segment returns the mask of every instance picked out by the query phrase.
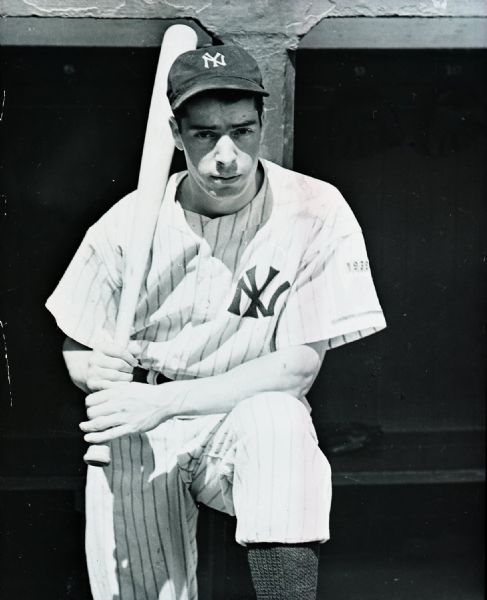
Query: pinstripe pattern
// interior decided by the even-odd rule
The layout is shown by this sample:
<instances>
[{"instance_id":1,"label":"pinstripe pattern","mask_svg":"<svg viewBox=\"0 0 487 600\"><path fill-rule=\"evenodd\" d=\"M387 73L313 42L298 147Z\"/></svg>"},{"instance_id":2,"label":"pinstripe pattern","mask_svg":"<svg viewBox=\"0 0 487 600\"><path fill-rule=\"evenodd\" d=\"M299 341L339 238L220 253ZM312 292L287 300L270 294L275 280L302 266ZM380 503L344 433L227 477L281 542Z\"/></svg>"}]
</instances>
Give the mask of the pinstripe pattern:
<instances>
[{"instance_id":1,"label":"pinstripe pattern","mask_svg":"<svg viewBox=\"0 0 487 600\"><path fill-rule=\"evenodd\" d=\"M237 517L236 540L241 544L260 542L297 543L307 541L326 541L329 537L328 519L331 500L331 474L328 462L318 447L316 435L309 414L300 402L286 394L264 393L242 402L228 416L214 415L192 419L176 419L160 426L148 434L129 436L113 443L113 462L106 470L106 479L102 476L94 483L92 479L101 470L90 468L88 497L97 499L96 519L88 521L87 554L90 558L90 579L95 600L114 598L121 600L197 600L196 572L197 552L195 539L198 502ZM113 519L116 562L108 561L98 526ZM106 577L111 567L118 577ZM109 494L112 504L102 501ZM108 595L108 580L112 586Z\"/></svg>"},{"instance_id":2,"label":"pinstripe pattern","mask_svg":"<svg viewBox=\"0 0 487 600\"><path fill-rule=\"evenodd\" d=\"M260 192L250 204L236 213L212 219L183 210L175 200L176 192L184 174L173 176L169 182L156 232L145 284L142 289L135 321L133 338L140 341L140 360L145 368L162 371L171 378L203 377L227 371L244 361L263 355L276 348L325 339L330 349L384 328L385 324L369 271L349 274L344 266L351 261L367 261L367 256L360 229L348 206L333 186L291 172L264 161L266 176ZM116 205L90 229L77 254L47 304L65 333L90 347L113 334L118 302L124 240L128 234L124 214L133 215L133 198L132 194ZM255 266L257 286L263 284L271 267L280 272L259 298L266 307L273 293L286 281L292 285L277 300L274 315L264 318L240 318L228 312L239 281ZM251 301L244 294L240 305L243 314Z\"/></svg>"},{"instance_id":3,"label":"pinstripe pattern","mask_svg":"<svg viewBox=\"0 0 487 600\"><path fill-rule=\"evenodd\" d=\"M369 265L361 231L349 207L334 187L263 161L266 174L262 188L251 203L236 213L212 219L181 209L176 192L184 174L175 175L168 182L131 336L138 346L137 358L144 368L163 372L172 379L212 376L282 347L324 340L330 349L383 329L385 323L368 268L350 270L350 264ZM328 514L331 497L329 466L317 445L312 423L302 404L283 394L267 394L242 402L230 415L171 420L145 435L128 436L113 443L112 464L101 475L90 467L87 488L87 555L94 600L196 600L196 578L196 501L238 516L236 538L241 543L265 541L294 542L328 539ZM119 301L124 252L135 208L133 193L118 203L91 228L47 304L63 332L90 347L113 335ZM257 301L254 316L244 316ZM251 285L249 272L255 277L256 293ZM273 313L269 309L278 290Z\"/></svg>"},{"instance_id":4,"label":"pinstripe pattern","mask_svg":"<svg viewBox=\"0 0 487 600\"><path fill-rule=\"evenodd\" d=\"M237 515L236 540L242 544L267 541L289 543L315 540L326 541L329 536L328 519L331 496L330 470L328 462L318 447L316 435L309 414L301 403L286 394L265 393L240 403L206 441L191 478L191 491L196 500L221 511ZM186 454L179 454L180 467L186 467Z\"/></svg>"},{"instance_id":5,"label":"pinstripe pattern","mask_svg":"<svg viewBox=\"0 0 487 600\"><path fill-rule=\"evenodd\" d=\"M177 600L197 598L196 567L197 553L195 540L197 509L177 465L177 452L189 441L193 441L197 433L206 436L222 418L212 416L205 431L204 420L197 423L176 421L163 424L148 434L127 436L112 443L112 462L100 478L98 468L89 468L87 498L94 499L87 522L87 552L91 586L95 600L100 600L115 597L121 600ZM113 521L112 546L115 560L108 560L105 548L108 540L100 535L102 524ZM111 590L107 592L107 580L111 580ZM112 502L101 502L108 495ZM111 568L113 577L106 577Z\"/></svg>"}]
</instances>

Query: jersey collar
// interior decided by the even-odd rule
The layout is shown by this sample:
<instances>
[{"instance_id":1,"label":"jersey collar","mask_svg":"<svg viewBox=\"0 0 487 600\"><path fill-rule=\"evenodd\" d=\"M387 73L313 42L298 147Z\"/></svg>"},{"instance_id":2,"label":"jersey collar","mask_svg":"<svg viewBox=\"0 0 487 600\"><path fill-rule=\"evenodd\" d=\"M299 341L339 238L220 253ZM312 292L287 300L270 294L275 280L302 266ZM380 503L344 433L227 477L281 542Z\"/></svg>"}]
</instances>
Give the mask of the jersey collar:
<instances>
[{"instance_id":1,"label":"jersey collar","mask_svg":"<svg viewBox=\"0 0 487 600\"><path fill-rule=\"evenodd\" d=\"M199 215L195 218L204 226L208 221L235 220L242 230L256 227L269 218L272 211L273 200L268 178L266 161L258 160L263 169L264 175L262 184L258 192L252 201L238 211L219 217L211 218ZM178 187L187 175L187 170L172 175L168 182L160 213L160 221L162 225L168 225L190 235L199 237L188 222L185 213L188 215L188 219L193 222L194 216L198 214L184 210L176 199L176 194Z\"/></svg>"}]
</instances>

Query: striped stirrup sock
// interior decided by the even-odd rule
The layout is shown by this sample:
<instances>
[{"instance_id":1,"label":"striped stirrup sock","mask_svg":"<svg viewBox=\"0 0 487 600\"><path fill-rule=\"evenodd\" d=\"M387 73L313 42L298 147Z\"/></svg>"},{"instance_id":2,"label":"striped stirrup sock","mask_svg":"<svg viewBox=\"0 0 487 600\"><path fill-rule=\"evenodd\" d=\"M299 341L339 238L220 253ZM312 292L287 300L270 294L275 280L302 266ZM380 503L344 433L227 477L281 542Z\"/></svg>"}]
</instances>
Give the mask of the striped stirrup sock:
<instances>
[{"instance_id":1,"label":"striped stirrup sock","mask_svg":"<svg viewBox=\"0 0 487 600\"><path fill-rule=\"evenodd\" d=\"M320 544L316 542L301 544L275 544L267 543L247 545L247 555L253 583L256 593L257 600L316 600L318 573L319 551Z\"/></svg>"}]
</instances>

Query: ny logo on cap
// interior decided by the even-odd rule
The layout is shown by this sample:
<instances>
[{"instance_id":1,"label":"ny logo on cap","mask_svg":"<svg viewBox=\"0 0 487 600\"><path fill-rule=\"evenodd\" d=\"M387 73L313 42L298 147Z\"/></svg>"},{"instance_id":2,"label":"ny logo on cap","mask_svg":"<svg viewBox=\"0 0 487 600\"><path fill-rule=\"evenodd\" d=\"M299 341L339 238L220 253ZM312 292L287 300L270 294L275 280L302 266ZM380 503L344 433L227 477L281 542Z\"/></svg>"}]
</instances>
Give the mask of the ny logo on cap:
<instances>
[{"instance_id":1,"label":"ny logo on cap","mask_svg":"<svg viewBox=\"0 0 487 600\"><path fill-rule=\"evenodd\" d=\"M207 52L202 56L204 61L204 65L206 69L210 69L210 62L214 68L221 66L226 66L225 56L218 52L213 56Z\"/></svg>"}]
</instances>

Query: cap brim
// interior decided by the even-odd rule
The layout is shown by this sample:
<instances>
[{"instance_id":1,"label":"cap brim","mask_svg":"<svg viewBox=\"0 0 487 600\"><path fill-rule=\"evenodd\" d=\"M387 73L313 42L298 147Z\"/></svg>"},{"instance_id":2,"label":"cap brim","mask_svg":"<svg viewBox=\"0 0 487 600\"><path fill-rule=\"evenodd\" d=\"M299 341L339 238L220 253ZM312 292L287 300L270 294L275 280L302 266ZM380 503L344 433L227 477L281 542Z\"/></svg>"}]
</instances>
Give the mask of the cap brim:
<instances>
[{"instance_id":1,"label":"cap brim","mask_svg":"<svg viewBox=\"0 0 487 600\"><path fill-rule=\"evenodd\" d=\"M179 107L190 98L205 91L216 90L239 90L252 93L263 96L269 96L269 94L264 88L253 82L242 78L217 76L215 79L206 79L200 82L196 82L180 95L170 104L173 111Z\"/></svg>"}]
</instances>

